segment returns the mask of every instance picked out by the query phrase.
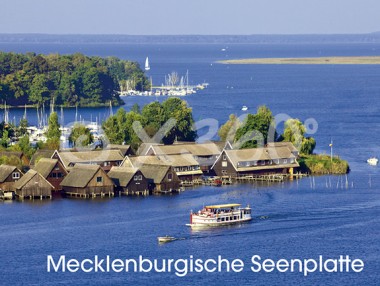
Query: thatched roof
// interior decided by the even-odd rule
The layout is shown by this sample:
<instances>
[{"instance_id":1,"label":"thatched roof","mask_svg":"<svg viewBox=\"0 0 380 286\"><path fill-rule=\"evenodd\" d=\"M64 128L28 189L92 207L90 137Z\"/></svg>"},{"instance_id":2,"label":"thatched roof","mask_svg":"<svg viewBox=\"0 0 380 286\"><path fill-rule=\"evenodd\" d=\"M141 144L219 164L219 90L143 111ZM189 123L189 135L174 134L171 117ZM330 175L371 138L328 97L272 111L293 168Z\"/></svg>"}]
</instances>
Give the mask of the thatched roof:
<instances>
[{"instance_id":1,"label":"thatched roof","mask_svg":"<svg viewBox=\"0 0 380 286\"><path fill-rule=\"evenodd\" d=\"M70 164L85 163L100 163L112 161L123 161L124 157L119 150L102 150L100 151L92 151L70 152L60 152L58 153L63 163L66 168L70 166Z\"/></svg>"},{"instance_id":2,"label":"thatched roof","mask_svg":"<svg viewBox=\"0 0 380 286\"><path fill-rule=\"evenodd\" d=\"M86 187L91 180L96 174L100 168L100 166L98 165L80 164L76 164L72 169L70 173L64 178L60 185L62 186L69 187L83 188Z\"/></svg>"},{"instance_id":3,"label":"thatched roof","mask_svg":"<svg viewBox=\"0 0 380 286\"><path fill-rule=\"evenodd\" d=\"M45 178L47 178L58 162L58 159L42 158L38 161L38 162L36 166L35 165L34 170L38 172Z\"/></svg>"},{"instance_id":4,"label":"thatched roof","mask_svg":"<svg viewBox=\"0 0 380 286\"><path fill-rule=\"evenodd\" d=\"M172 168L170 166L158 165L142 165L139 169L143 174L145 178L153 180L153 182L159 184L162 182L170 168Z\"/></svg>"},{"instance_id":5,"label":"thatched roof","mask_svg":"<svg viewBox=\"0 0 380 286\"><path fill-rule=\"evenodd\" d=\"M23 154L23 152L19 151L21 152L17 151L0 151L0 157L6 156L7 157L14 156L20 159L22 158Z\"/></svg>"},{"instance_id":6,"label":"thatched roof","mask_svg":"<svg viewBox=\"0 0 380 286\"><path fill-rule=\"evenodd\" d=\"M0 183L4 182L9 176L10 175L16 170L18 170L18 168L14 166L6 165L0 165Z\"/></svg>"},{"instance_id":7,"label":"thatched roof","mask_svg":"<svg viewBox=\"0 0 380 286\"><path fill-rule=\"evenodd\" d=\"M271 142L267 144L267 147L277 148L280 147L287 147L292 153L294 152L298 153L299 152L297 148L290 142L284 141L280 142Z\"/></svg>"},{"instance_id":8,"label":"thatched roof","mask_svg":"<svg viewBox=\"0 0 380 286\"><path fill-rule=\"evenodd\" d=\"M287 147L280 147L276 148L255 148L235 150L225 150L226 155L228 156L231 162L235 165L239 162L267 160L281 159L296 158Z\"/></svg>"},{"instance_id":9,"label":"thatched roof","mask_svg":"<svg viewBox=\"0 0 380 286\"><path fill-rule=\"evenodd\" d=\"M131 162L134 167L138 168L142 165L160 165L177 167L194 166L199 166L199 163L194 159L193 155L189 154L181 154L177 155L169 155L153 156L155 155L149 156L130 156L129 159L124 161L123 166L127 167L130 166L129 162Z\"/></svg>"},{"instance_id":10,"label":"thatched roof","mask_svg":"<svg viewBox=\"0 0 380 286\"><path fill-rule=\"evenodd\" d=\"M37 162L36 161L42 158L51 158L54 153L54 150L37 150L33 155L30 161L30 165L35 166Z\"/></svg>"},{"instance_id":11,"label":"thatched roof","mask_svg":"<svg viewBox=\"0 0 380 286\"><path fill-rule=\"evenodd\" d=\"M20 190L21 189L28 183L33 179L34 180L40 184L41 184L41 181L45 182L50 185L53 190L55 188L40 174L34 170L31 169L26 173L16 182L15 181L14 187L16 190ZM37 176L40 178L35 178Z\"/></svg>"},{"instance_id":12,"label":"thatched roof","mask_svg":"<svg viewBox=\"0 0 380 286\"><path fill-rule=\"evenodd\" d=\"M123 156L126 156L130 150L131 149L130 145L126 145L112 144L108 144L106 148L104 149L115 150L119 150Z\"/></svg>"},{"instance_id":13,"label":"thatched roof","mask_svg":"<svg viewBox=\"0 0 380 286\"><path fill-rule=\"evenodd\" d=\"M112 167L110 171L109 171L107 175L114 181L115 185L124 187L127 186L134 176L138 170L139 169L127 167Z\"/></svg>"},{"instance_id":14,"label":"thatched roof","mask_svg":"<svg viewBox=\"0 0 380 286\"><path fill-rule=\"evenodd\" d=\"M213 142L207 142L205 143L193 143L179 144L179 143L171 145L161 145L151 146L150 148L154 153L156 155L169 155L186 154L188 153L194 156L206 156L219 155L221 151L218 145Z\"/></svg>"}]
</instances>

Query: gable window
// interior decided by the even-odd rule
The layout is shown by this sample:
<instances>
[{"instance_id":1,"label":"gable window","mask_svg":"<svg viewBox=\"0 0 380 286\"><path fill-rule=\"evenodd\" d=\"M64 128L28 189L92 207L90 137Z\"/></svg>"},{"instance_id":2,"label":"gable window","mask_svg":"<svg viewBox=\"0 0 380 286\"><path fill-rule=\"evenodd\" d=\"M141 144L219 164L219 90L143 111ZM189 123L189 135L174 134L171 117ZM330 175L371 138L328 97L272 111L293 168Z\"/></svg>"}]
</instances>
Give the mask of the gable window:
<instances>
[{"instance_id":1,"label":"gable window","mask_svg":"<svg viewBox=\"0 0 380 286\"><path fill-rule=\"evenodd\" d=\"M222 167L227 167L227 161L223 161L222 163Z\"/></svg>"},{"instance_id":2,"label":"gable window","mask_svg":"<svg viewBox=\"0 0 380 286\"><path fill-rule=\"evenodd\" d=\"M57 173L53 173L55 172L51 173L51 177L54 178L58 177L57 176Z\"/></svg>"},{"instance_id":3,"label":"gable window","mask_svg":"<svg viewBox=\"0 0 380 286\"><path fill-rule=\"evenodd\" d=\"M171 181L173 177L172 173L169 173L167 176L168 180Z\"/></svg>"},{"instance_id":4,"label":"gable window","mask_svg":"<svg viewBox=\"0 0 380 286\"><path fill-rule=\"evenodd\" d=\"M142 179L142 175L135 175L134 177L134 181L141 181Z\"/></svg>"},{"instance_id":5,"label":"gable window","mask_svg":"<svg viewBox=\"0 0 380 286\"><path fill-rule=\"evenodd\" d=\"M223 155L223 160L226 161L227 160L226 155Z\"/></svg>"},{"instance_id":6,"label":"gable window","mask_svg":"<svg viewBox=\"0 0 380 286\"><path fill-rule=\"evenodd\" d=\"M63 176L63 175L60 171L57 175L58 178L62 178Z\"/></svg>"},{"instance_id":7,"label":"gable window","mask_svg":"<svg viewBox=\"0 0 380 286\"><path fill-rule=\"evenodd\" d=\"M100 177L100 176L96 178L97 183L102 183L103 181L103 177Z\"/></svg>"},{"instance_id":8,"label":"gable window","mask_svg":"<svg viewBox=\"0 0 380 286\"><path fill-rule=\"evenodd\" d=\"M20 173L19 172L15 172L13 173L12 174L12 178L15 179L20 179Z\"/></svg>"}]
</instances>

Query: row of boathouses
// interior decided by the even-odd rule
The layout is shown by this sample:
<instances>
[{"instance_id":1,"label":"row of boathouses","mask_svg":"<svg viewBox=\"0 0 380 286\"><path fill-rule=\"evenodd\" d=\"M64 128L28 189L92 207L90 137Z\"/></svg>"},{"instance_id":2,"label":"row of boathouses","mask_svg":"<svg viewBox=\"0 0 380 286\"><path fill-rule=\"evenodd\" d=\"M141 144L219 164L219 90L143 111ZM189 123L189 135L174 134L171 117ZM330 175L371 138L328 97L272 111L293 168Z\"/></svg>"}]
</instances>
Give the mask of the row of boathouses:
<instances>
[{"instance_id":1,"label":"row of boathouses","mask_svg":"<svg viewBox=\"0 0 380 286\"><path fill-rule=\"evenodd\" d=\"M268 143L265 147L246 149L234 149L233 145L228 142L211 142L201 143L177 142L173 145L151 144L143 143L135 155L128 145L108 145L106 149L85 151L71 150L51 151L43 150L37 151L32 158L25 173L16 167L5 165L0 165L0 194L4 198L10 198L15 196L21 199L30 198L51 198L53 192L60 192L67 197L80 197L84 198L120 195L145 194L178 191L184 186L190 186L203 183L212 178L231 181L246 178L257 178L261 176L275 175L283 177L292 176L295 168L299 167L297 160L299 154L297 149L289 142Z\"/></svg>"}]
</instances>

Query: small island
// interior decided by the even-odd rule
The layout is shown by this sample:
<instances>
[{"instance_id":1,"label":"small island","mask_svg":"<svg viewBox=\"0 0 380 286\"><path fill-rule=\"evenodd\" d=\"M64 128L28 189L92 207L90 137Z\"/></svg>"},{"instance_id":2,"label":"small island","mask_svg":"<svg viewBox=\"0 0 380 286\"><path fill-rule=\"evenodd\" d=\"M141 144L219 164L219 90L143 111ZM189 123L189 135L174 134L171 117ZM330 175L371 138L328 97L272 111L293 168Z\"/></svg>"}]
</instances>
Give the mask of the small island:
<instances>
[{"instance_id":1,"label":"small island","mask_svg":"<svg viewBox=\"0 0 380 286\"><path fill-rule=\"evenodd\" d=\"M219 61L216 63L227 64L319 64L317 65L326 64L334 65L337 64L347 64L356 65L369 64L376 65L380 64L380 56L352 56L348 57L321 57L299 58L258 58L240 59L236 59Z\"/></svg>"}]
</instances>

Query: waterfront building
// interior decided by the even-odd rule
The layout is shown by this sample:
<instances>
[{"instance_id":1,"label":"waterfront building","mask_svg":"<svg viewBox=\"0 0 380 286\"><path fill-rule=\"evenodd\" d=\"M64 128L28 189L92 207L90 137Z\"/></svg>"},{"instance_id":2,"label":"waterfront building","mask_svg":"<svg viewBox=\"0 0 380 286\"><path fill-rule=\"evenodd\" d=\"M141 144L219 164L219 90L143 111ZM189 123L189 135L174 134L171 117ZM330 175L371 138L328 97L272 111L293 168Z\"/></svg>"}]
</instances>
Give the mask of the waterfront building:
<instances>
[{"instance_id":1,"label":"waterfront building","mask_svg":"<svg viewBox=\"0 0 380 286\"><path fill-rule=\"evenodd\" d=\"M23 175L23 174L20 169L14 166L6 165L0 165L0 189L2 192L2 196L6 199L13 199L14 193L14 185Z\"/></svg>"},{"instance_id":2,"label":"waterfront building","mask_svg":"<svg viewBox=\"0 0 380 286\"><path fill-rule=\"evenodd\" d=\"M120 166L124 158L124 157L119 150L95 150L93 151L55 151L52 158L57 159L62 163L66 170L70 171L76 164L82 164L97 165L101 167L106 173L114 166Z\"/></svg>"},{"instance_id":3,"label":"waterfront building","mask_svg":"<svg viewBox=\"0 0 380 286\"><path fill-rule=\"evenodd\" d=\"M106 195L110 196L114 196L114 184L112 180L108 177L106 173L99 165L83 164L77 163L71 170L61 183L61 185L63 192L66 196L70 196L86 198L100 196L102 197Z\"/></svg>"},{"instance_id":4,"label":"waterfront building","mask_svg":"<svg viewBox=\"0 0 380 286\"><path fill-rule=\"evenodd\" d=\"M52 185L53 185L55 191L61 191L62 189L61 185L60 184L68 173L61 162L57 159L43 158L41 158L38 162L34 168L34 170L38 172Z\"/></svg>"},{"instance_id":5,"label":"waterfront building","mask_svg":"<svg viewBox=\"0 0 380 286\"><path fill-rule=\"evenodd\" d=\"M33 168L41 158L52 158L53 155L55 151L54 150L40 149L39 148L32 156L30 162L30 167L32 167Z\"/></svg>"},{"instance_id":6,"label":"waterfront building","mask_svg":"<svg viewBox=\"0 0 380 286\"><path fill-rule=\"evenodd\" d=\"M14 185L15 192L17 197L21 199L27 198L32 199L38 198L39 199L47 198L51 198L52 194L52 191L54 188L41 174L34 170L31 169L21 177Z\"/></svg>"},{"instance_id":7,"label":"waterfront building","mask_svg":"<svg viewBox=\"0 0 380 286\"><path fill-rule=\"evenodd\" d=\"M120 194L129 195L138 194L142 194L146 195L149 194L149 181L139 169L131 167L112 167L110 171L107 175L112 179L115 185L115 191Z\"/></svg>"},{"instance_id":8,"label":"waterfront building","mask_svg":"<svg viewBox=\"0 0 380 286\"><path fill-rule=\"evenodd\" d=\"M139 168L143 174L149 181L149 189L155 192L165 192L180 191L180 181L176 173L171 166L165 165L143 165L139 167Z\"/></svg>"},{"instance_id":9,"label":"waterfront building","mask_svg":"<svg viewBox=\"0 0 380 286\"><path fill-rule=\"evenodd\" d=\"M110 144L108 144L104 150L119 150L123 157L127 156L134 155L134 153L130 145L111 144Z\"/></svg>"},{"instance_id":10,"label":"waterfront building","mask_svg":"<svg viewBox=\"0 0 380 286\"><path fill-rule=\"evenodd\" d=\"M253 176L273 174L293 174L295 168L299 167L293 148L289 148L289 146L282 145L277 147L252 148L248 149L232 150L223 150L216 161L212 168L218 176L228 176L234 178L244 176Z\"/></svg>"}]
</instances>

